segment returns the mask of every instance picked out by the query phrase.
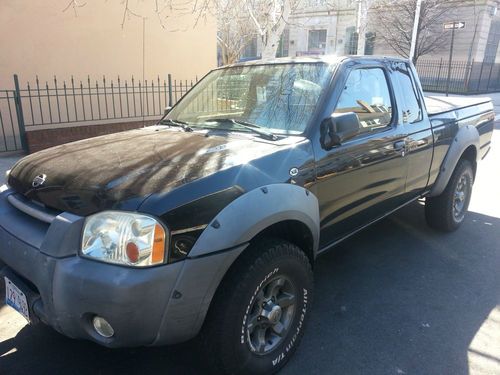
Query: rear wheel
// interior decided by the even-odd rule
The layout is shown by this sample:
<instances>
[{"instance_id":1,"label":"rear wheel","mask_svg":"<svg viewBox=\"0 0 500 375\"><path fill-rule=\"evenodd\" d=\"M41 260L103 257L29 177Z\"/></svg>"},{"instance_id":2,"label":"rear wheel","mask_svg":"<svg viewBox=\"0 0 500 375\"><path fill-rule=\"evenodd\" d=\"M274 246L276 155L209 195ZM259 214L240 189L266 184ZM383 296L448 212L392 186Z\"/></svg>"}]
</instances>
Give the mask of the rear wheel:
<instances>
[{"instance_id":1,"label":"rear wheel","mask_svg":"<svg viewBox=\"0 0 500 375\"><path fill-rule=\"evenodd\" d=\"M445 189L442 194L436 197L426 198L425 213L427 223L433 228L444 231L453 231L457 229L464 220L467 211L471 196L474 177L473 168L471 162L462 158L457 165Z\"/></svg>"},{"instance_id":2,"label":"rear wheel","mask_svg":"<svg viewBox=\"0 0 500 375\"><path fill-rule=\"evenodd\" d=\"M279 239L266 239L251 245L232 268L220 287L212 303L202 335L202 340L207 360L216 374L269 374L278 371L288 360L296 349L303 334L306 317L311 304L313 281L311 266L307 257L297 246Z\"/></svg>"}]
</instances>

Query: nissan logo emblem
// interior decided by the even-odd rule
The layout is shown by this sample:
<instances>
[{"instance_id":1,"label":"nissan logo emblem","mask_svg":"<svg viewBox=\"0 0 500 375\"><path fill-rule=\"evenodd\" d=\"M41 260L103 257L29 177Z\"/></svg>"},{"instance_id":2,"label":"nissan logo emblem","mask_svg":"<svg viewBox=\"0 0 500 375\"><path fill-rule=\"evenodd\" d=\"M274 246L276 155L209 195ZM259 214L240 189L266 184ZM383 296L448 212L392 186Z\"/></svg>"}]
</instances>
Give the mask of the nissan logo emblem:
<instances>
[{"instance_id":1,"label":"nissan logo emblem","mask_svg":"<svg viewBox=\"0 0 500 375\"><path fill-rule=\"evenodd\" d=\"M42 174L35 177L32 182L32 187L35 188L42 186L45 182L47 177L45 174Z\"/></svg>"}]
</instances>

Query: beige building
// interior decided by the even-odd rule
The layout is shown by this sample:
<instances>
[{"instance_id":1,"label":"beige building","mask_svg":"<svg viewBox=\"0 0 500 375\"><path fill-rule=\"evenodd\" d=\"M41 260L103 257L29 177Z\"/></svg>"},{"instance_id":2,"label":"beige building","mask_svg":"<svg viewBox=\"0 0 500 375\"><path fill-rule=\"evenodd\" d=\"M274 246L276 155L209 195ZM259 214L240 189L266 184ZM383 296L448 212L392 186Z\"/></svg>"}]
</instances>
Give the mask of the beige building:
<instances>
[{"instance_id":1,"label":"beige building","mask_svg":"<svg viewBox=\"0 0 500 375\"><path fill-rule=\"evenodd\" d=\"M0 89L13 88L12 74L17 73L22 84L34 81L37 74L42 82L52 80L55 74L59 80L67 80L73 75L76 80L86 80L88 75L93 79L100 79L104 75L110 79L119 75L123 78L142 78L143 72L146 79L163 78L169 73L177 79L193 79L204 74L216 65L216 21L210 17L199 22L196 27L194 17L190 14L183 15L163 13L160 20L154 9L154 0L130 2L131 11L141 17L128 13L125 17L125 25L121 26L124 13L124 1L87 0L76 2L85 5L75 9L71 6L64 11L70 2L66 0L0 0L0 45L2 49L0 60Z\"/></svg>"},{"instance_id":2,"label":"beige building","mask_svg":"<svg viewBox=\"0 0 500 375\"><path fill-rule=\"evenodd\" d=\"M322 0L303 0L303 6L292 15L290 23L283 36L278 55L283 56L294 56L308 54L356 54L358 45L356 34L360 2L355 0L326 1ZM500 0L475 0L465 1L443 0L457 5L446 21L459 21L465 23L465 28L456 31L455 36L454 61L496 62L500 64ZM364 35L365 54L396 55L396 53L383 39L377 25L378 20L373 11L368 11L366 23L360 22L360 30ZM448 43L445 47L421 58L425 60L437 60L448 58L449 50ZM257 41L245 51L244 58L258 57L260 53L260 47ZM442 28L441 22L435 27Z\"/></svg>"},{"instance_id":3,"label":"beige building","mask_svg":"<svg viewBox=\"0 0 500 375\"><path fill-rule=\"evenodd\" d=\"M197 21L192 14L168 13L168 9L160 14L155 13L155 1L87 0L0 0L0 45L2 49L0 60L0 152L27 149L34 151L53 145L113 132L135 128L153 123L163 114L164 108L178 99L194 81L216 66L216 21L209 15ZM20 91L14 91L14 74L18 74ZM169 86L168 73L172 79Z\"/></svg>"}]
</instances>

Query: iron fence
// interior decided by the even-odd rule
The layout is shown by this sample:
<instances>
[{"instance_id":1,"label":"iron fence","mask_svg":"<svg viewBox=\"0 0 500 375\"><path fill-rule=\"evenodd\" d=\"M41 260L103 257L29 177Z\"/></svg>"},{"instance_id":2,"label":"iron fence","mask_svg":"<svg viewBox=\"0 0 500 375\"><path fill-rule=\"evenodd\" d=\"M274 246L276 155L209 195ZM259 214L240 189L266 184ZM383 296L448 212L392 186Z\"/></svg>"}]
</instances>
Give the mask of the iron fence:
<instances>
[{"instance_id":1,"label":"iron fence","mask_svg":"<svg viewBox=\"0 0 500 375\"><path fill-rule=\"evenodd\" d=\"M41 82L38 78L21 86L18 76L14 75L14 90L0 90L0 152L22 150L26 150L25 137L25 129L32 130L38 127L48 125L58 125L94 122L98 123L141 120L157 118L163 114L165 108L174 104L197 82L197 78L193 80L181 80L173 79L169 73L163 80L159 76L152 80L138 80L133 77L124 80L120 77L109 79L105 77L96 80L89 77L85 80L76 80L72 77L68 80L58 80L56 76L50 81Z\"/></svg>"},{"instance_id":2,"label":"iron fence","mask_svg":"<svg viewBox=\"0 0 500 375\"><path fill-rule=\"evenodd\" d=\"M500 91L500 64L496 63L456 61L449 62L443 59L438 60L419 60L416 65L417 70L424 90L439 92L448 92L458 94L479 94Z\"/></svg>"},{"instance_id":3,"label":"iron fence","mask_svg":"<svg viewBox=\"0 0 500 375\"><path fill-rule=\"evenodd\" d=\"M159 76L154 80L137 80L133 77L129 80L124 80L119 77L115 80L102 79L93 81L88 77L86 81L76 81L72 78L68 81L59 82L55 76L51 83L47 82L41 84L37 77L34 84L27 83L26 88L19 90L22 107L25 108L24 113L26 127L51 124L61 124L78 122L158 117L163 114L165 107L173 105L179 99L193 86L194 81L183 81L173 80L169 74L166 79L161 80Z\"/></svg>"},{"instance_id":4,"label":"iron fence","mask_svg":"<svg viewBox=\"0 0 500 375\"><path fill-rule=\"evenodd\" d=\"M16 102L16 90L0 90L0 152L21 150L24 149L23 141L23 137L20 131L18 117L18 106Z\"/></svg>"}]
</instances>

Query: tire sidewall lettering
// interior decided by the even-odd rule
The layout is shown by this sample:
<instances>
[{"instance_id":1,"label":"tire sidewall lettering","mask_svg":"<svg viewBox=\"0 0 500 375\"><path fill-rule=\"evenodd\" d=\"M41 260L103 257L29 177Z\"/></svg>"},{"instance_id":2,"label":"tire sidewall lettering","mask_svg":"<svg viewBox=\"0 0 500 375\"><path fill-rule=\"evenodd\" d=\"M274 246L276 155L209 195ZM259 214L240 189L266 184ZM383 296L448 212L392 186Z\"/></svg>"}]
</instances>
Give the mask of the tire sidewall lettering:
<instances>
[{"instance_id":1,"label":"tire sidewall lettering","mask_svg":"<svg viewBox=\"0 0 500 375\"><path fill-rule=\"evenodd\" d=\"M307 313L308 295L308 290L305 288L303 288L303 306L300 312L300 317L296 328L294 333L279 355L272 360L273 367L279 364L283 360L284 360L286 355L293 349L297 341L297 339L300 335L301 331L303 328L305 317Z\"/></svg>"}]
</instances>

